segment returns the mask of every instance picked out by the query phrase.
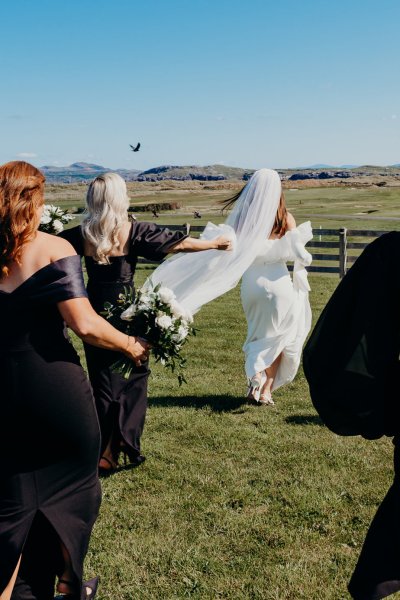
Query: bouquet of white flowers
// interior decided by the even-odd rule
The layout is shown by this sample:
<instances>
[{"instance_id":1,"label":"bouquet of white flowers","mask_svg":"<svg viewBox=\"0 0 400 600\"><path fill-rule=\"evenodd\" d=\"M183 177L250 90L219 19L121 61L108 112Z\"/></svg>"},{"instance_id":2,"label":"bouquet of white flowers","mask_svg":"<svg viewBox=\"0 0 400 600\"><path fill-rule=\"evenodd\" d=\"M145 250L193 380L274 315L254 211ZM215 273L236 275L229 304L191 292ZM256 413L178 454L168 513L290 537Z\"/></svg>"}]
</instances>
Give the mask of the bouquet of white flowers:
<instances>
[{"instance_id":1,"label":"bouquet of white flowers","mask_svg":"<svg viewBox=\"0 0 400 600\"><path fill-rule=\"evenodd\" d=\"M40 231L51 234L58 234L64 229L64 225L75 218L75 216L62 209L59 207L52 205L45 205L40 222L39 229Z\"/></svg>"},{"instance_id":2,"label":"bouquet of white flowers","mask_svg":"<svg viewBox=\"0 0 400 600\"><path fill-rule=\"evenodd\" d=\"M121 330L121 323L117 323L115 319L121 319L126 322L125 332L142 338L151 344L151 351L154 357L173 372L178 368L178 380L180 385L186 381L182 371L187 360L181 356L181 350L189 335L195 335L196 331L192 324L193 318L190 312L185 310L175 299L175 294L168 288L159 284L156 286L139 289L133 302L131 290L125 289L125 292L120 294L116 307L110 303L105 304L103 314ZM119 360L113 365L113 369L128 378L133 368L133 364L127 357Z\"/></svg>"}]
</instances>

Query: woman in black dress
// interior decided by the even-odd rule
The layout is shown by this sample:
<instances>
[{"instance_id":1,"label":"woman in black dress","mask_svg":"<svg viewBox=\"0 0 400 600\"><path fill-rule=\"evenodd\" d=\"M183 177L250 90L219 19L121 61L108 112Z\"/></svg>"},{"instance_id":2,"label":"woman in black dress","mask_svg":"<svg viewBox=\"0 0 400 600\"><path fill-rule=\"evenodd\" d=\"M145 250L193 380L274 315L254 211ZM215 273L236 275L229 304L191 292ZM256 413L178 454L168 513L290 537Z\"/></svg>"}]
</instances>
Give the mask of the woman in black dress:
<instances>
[{"instance_id":1,"label":"woman in black dress","mask_svg":"<svg viewBox=\"0 0 400 600\"><path fill-rule=\"evenodd\" d=\"M95 597L93 586L82 586L82 571L91 531L100 505L100 490L97 475L100 437L91 388L72 346L64 334L64 321L86 342L108 349L122 351L138 364L147 358L147 348L145 344L116 330L96 313L89 304L83 282L80 260L68 242L37 231L43 207L44 176L33 166L23 162L12 162L0 167L0 383L1 387L0 452L0 600L53 600L56 574L60 577L58 590L72 600Z\"/></svg>"},{"instance_id":2,"label":"woman in black dress","mask_svg":"<svg viewBox=\"0 0 400 600\"><path fill-rule=\"evenodd\" d=\"M105 302L116 303L121 292L128 286L134 291L133 280L138 257L161 261L168 253L183 251L192 252L213 249L228 250L232 247L230 240L222 236L213 240L201 240L189 237L182 232L173 232L149 222L130 222L128 213L129 203L125 181L117 173L107 173L96 178L89 187L87 195L87 212L82 225L65 231L61 235L73 245L77 253L84 257L88 276L87 290L90 301L97 312L103 311ZM121 450L132 466L140 464L144 459L140 452L140 440L144 424L147 404L148 361L135 368L128 380L117 373L113 373L111 367L119 357L116 353L85 345L88 370L94 393L102 437L102 455L99 465L100 471L110 473L117 468Z\"/></svg>"},{"instance_id":3,"label":"woman in black dress","mask_svg":"<svg viewBox=\"0 0 400 600\"><path fill-rule=\"evenodd\" d=\"M368 245L338 286L321 315L305 347L303 363L313 403L325 424L338 435L360 435L367 439L377 439L383 436L393 437L394 451L394 480L371 523L348 588L353 600L378 600L400 591L400 410L398 388L400 369L400 280L397 274L400 257L400 232L389 232Z\"/></svg>"}]
</instances>

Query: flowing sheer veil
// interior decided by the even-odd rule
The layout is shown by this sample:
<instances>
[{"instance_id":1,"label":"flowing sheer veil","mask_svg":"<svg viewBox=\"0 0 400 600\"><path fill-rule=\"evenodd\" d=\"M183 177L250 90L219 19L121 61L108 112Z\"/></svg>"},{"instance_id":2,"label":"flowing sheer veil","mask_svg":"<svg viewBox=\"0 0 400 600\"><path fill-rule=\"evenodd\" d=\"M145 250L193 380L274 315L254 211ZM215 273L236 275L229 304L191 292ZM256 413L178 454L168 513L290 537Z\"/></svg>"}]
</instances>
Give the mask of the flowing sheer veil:
<instances>
[{"instance_id":1,"label":"flowing sheer veil","mask_svg":"<svg viewBox=\"0 0 400 600\"><path fill-rule=\"evenodd\" d=\"M253 174L235 204L234 208L224 224L217 226L209 222L200 238L205 239L212 239L222 234L230 237L233 241L233 251L210 250L196 253L180 253L162 263L145 283L145 288L150 282L154 285L159 283L173 290L179 303L185 308L193 313L197 312L202 306L235 287L260 250L264 241L270 236L274 223L281 195L281 182L277 172L269 169L260 169Z\"/></svg>"}]
</instances>

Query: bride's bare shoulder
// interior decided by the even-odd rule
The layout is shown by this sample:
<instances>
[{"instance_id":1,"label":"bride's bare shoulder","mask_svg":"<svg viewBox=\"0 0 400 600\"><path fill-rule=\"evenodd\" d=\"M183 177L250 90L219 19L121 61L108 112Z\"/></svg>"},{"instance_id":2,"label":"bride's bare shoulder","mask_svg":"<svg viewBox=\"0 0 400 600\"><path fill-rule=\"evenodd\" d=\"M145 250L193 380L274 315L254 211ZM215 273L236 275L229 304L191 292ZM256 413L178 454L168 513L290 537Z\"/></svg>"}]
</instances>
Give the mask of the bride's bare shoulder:
<instances>
[{"instance_id":1,"label":"bride's bare shoulder","mask_svg":"<svg viewBox=\"0 0 400 600\"><path fill-rule=\"evenodd\" d=\"M287 214L287 230L292 230L296 228L296 222L293 216L289 211Z\"/></svg>"}]
</instances>

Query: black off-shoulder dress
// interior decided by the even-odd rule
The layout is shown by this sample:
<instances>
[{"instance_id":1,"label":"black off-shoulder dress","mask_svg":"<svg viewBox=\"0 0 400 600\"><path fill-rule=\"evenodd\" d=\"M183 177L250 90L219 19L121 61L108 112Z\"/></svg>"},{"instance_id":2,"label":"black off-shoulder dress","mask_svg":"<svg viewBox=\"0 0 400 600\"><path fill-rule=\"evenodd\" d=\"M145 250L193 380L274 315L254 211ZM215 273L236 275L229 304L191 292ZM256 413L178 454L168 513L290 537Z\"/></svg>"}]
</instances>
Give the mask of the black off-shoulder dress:
<instances>
[{"instance_id":1,"label":"black off-shoulder dress","mask_svg":"<svg viewBox=\"0 0 400 600\"><path fill-rule=\"evenodd\" d=\"M102 450L106 447L112 433L115 445L113 453L118 454L118 444L121 442L128 452L132 462L140 461L140 440L143 429L147 407L147 383L150 372L148 362L143 363L141 367L135 367L128 381L119 374L113 373L110 368L120 356L118 353L85 345L85 350L90 381L92 385L99 419L102 438ZM143 257L150 260L161 261L168 253L171 247L188 236L180 231L175 232L148 222L133 222L131 229L128 255L111 257L108 265L98 264L91 256L85 256L85 261L88 277L87 290L90 302L98 313L103 312L105 302L116 303L121 292L127 287L134 291L133 279L138 257ZM77 253L84 257L84 242L80 226L62 232L61 236L73 245ZM121 331L125 326L121 320Z\"/></svg>"},{"instance_id":2,"label":"black off-shoulder dress","mask_svg":"<svg viewBox=\"0 0 400 600\"><path fill-rule=\"evenodd\" d=\"M97 473L100 438L99 428L91 389L76 353L64 334L64 324L57 307L58 302L86 296L79 256L70 256L56 261L40 269L12 292L0 291L0 397L1 409L0 432L0 593L6 588L22 552L22 560L12 600L28 599L49 600L53 598L56 573L62 570L60 538L69 552L76 581L81 584L83 563L92 529L100 504L100 489Z\"/></svg>"}]
</instances>

